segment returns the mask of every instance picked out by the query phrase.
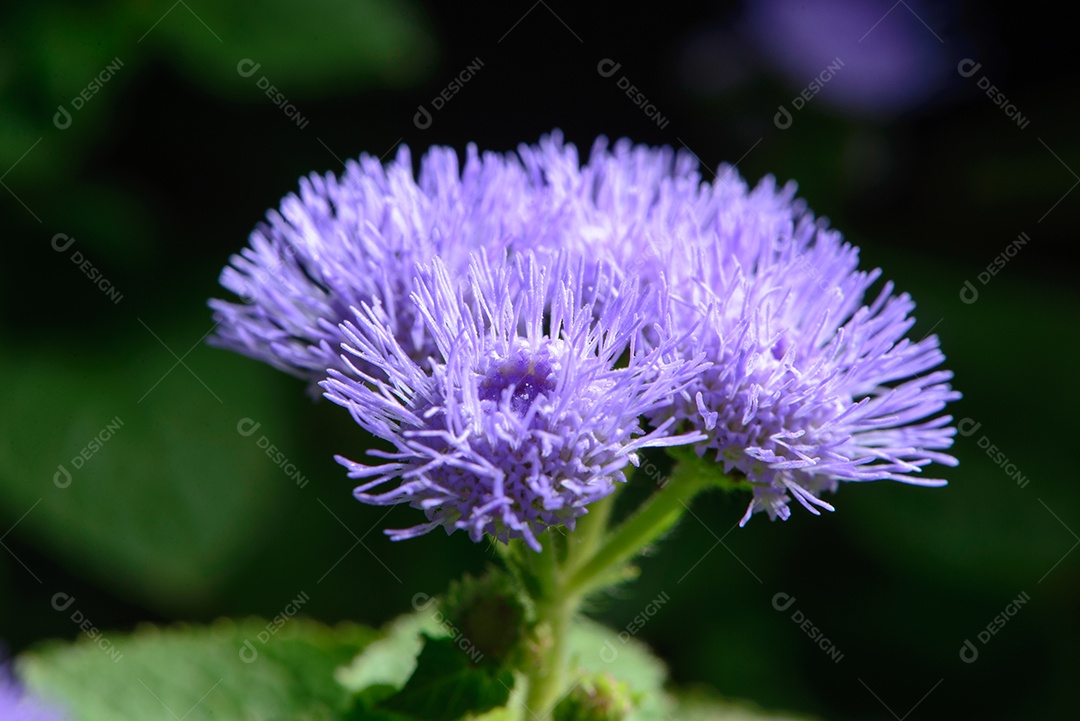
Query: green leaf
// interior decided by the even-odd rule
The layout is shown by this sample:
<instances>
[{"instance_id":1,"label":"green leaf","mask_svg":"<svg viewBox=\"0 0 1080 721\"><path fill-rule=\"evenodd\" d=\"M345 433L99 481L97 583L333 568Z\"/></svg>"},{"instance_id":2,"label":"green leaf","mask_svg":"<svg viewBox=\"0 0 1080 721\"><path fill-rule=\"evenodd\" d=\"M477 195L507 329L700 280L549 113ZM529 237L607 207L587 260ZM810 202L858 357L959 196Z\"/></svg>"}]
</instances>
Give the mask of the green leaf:
<instances>
[{"instance_id":1,"label":"green leaf","mask_svg":"<svg viewBox=\"0 0 1080 721\"><path fill-rule=\"evenodd\" d=\"M425 721L454 721L468 714L481 714L507 704L515 678L510 670L495 670L473 665L469 657L451 638L428 638L418 660L416 671L401 691L383 702L380 708Z\"/></svg>"},{"instance_id":2,"label":"green leaf","mask_svg":"<svg viewBox=\"0 0 1080 721\"><path fill-rule=\"evenodd\" d=\"M288 618L283 625L251 619L238 623L225 620L209 627L145 628L129 636L100 636L94 642L86 639L74 644L55 643L23 655L17 661L19 670L31 691L70 710L73 721L211 721L329 720L339 718L348 701L348 692L333 680L334 668L348 661L377 635L373 630L352 624L330 628L308 621Z\"/></svg>"},{"instance_id":3,"label":"green leaf","mask_svg":"<svg viewBox=\"0 0 1080 721\"><path fill-rule=\"evenodd\" d=\"M5 412L0 415L0 519L56 557L76 573L92 577L119 594L133 597L165 613L189 613L212 605L215 591L266 535L276 532L275 519L302 490L258 443L264 434L287 456L293 453L292 429L266 379L272 372L240 357L207 347L199 339L210 327L209 319L183 325L145 318L152 332L131 318L132 335L111 338L112 354L125 363L81 352L73 364L71 349L53 352L5 347L0 353L0 373L5 379ZM243 417L262 424L258 432L245 437L237 429ZM191 348L182 365L153 335L182 356ZM31 562L27 572L39 574Z\"/></svg>"},{"instance_id":4,"label":"green leaf","mask_svg":"<svg viewBox=\"0 0 1080 721\"><path fill-rule=\"evenodd\" d=\"M614 631L587 619L581 619L572 627L569 642L572 668L578 675L609 674L615 679L626 683L637 696L637 707L626 717L627 721L665 721L670 718L671 702L664 691L667 672L663 663L643 644L631 637L621 637Z\"/></svg>"},{"instance_id":5,"label":"green leaf","mask_svg":"<svg viewBox=\"0 0 1080 721\"><path fill-rule=\"evenodd\" d=\"M359 702L369 707L401 690L416 670L418 657L424 646L424 633L437 634L438 628L430 614L417 613L404 616L396 620L386 629L384 636L368 645L363 652L355 658L351 664L338 670L336 678L343 687L356 694Z\"/></svg>"},{"instance_id":6,"label":"green leaf","mask_svg":"<svg viewBox=\"0 0 1080 721\"><path fill-rule=\"evenodd\" d=\"M581 678L556 706L552 713L554 721L624 721L632 712L640 696L631 691L625 682L616 680L609 674L603 673Z\"/></svg>"},{"instance_id":7,"label":"green leaf","mask_svg":"<svg viewBox=\"0 0 1080 721\"><path fill-rule=\"evenodd\" d=\"M695 690L677 696L677 706L672 718L676 718L680 721L812 721L811 716L795 715L784 712L772 712L763 710L750 702L726 700L712 692Z\"/></svg>"},{"instance_id":8,"label":"green leaf","mask_svg":"<svg viewBox=\"0 0 1080 721\"><path fill-rule=\"evenodd\" d=\"M472 721L525 721L529 715L525 708L525 696L527 689L527 683L523 674L515 672L513 686L507 703L503 706L475 716L471 716Z\"/></svg>"},{"instance_id":9,"label":"green leaf","mask_svg":"<svg viewBox=\"0 0 1080 721\"><path fill-rule=\"evenodd\" d=\"M436 612L438 607L433 603L407 616L397 619L384 632L382 637L368 645L349 665L338 670L336 676L339 683L353 694L354 707L347 717L353 721L452 721L468 714L481 714L505 705L515 682L510 670L494 670L473 664L473 659L450 637Z\"/></svg>"},{"instance_id":10,"label":"green leaf","mask_svg":"<svg viewBox=\"0 0 1080 721\"><path fill-rule=\"evenodd\" d=\"M300 4L286 0L265 0L257 5L250 3L202 3L196 16L181 6L158 24L144 41L198 80L201 85L234 100L239 96L266 103L274 112L266 92L279 92L291 100L313 98L373 85L404 86L418 81L432 66L435 54L432 34L421 10L414 3L389 0L310 0ZM148 27L160 17L161 8L148 5L140 8L139 22ZM238 73L238 61L252 60L247 69L261 66L247 77Z\"/></svg>"}]
</instances>

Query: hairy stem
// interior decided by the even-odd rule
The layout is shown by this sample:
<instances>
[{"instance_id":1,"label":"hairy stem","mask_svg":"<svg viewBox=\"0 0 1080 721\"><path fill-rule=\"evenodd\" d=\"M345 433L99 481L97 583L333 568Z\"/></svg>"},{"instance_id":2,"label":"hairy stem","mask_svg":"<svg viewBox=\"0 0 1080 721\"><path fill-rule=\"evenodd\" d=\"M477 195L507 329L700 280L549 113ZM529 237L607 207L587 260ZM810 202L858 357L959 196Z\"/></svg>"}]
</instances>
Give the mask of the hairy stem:
<instances>
[{"instance_id":1,"label":"hairy stem","mask_svg":"<svg viewBox=\"0 0 1080 721\"><path fill-rule=\"evenodd\" d=\"M655 493L629 518L613 531L607 530L614 499L610 496L592 505L588 514L582 518L574 532L564 539L555 539L556 530L550 530L542 541L543 550L526 561L528 573L535 579L536 637L538 654L534 665L525 671L528 682L526 705L529 716L535 719L546 719L567 690L569 665L568 637L572 623L586 596L625 577L626 564L677 523L696 493L719 482L714 471L702 473L699 465L692 462L680 462L675 466L668 482Z\"/></svg>"},{"instance_id":2,"label":"hairy stem","mask_svg":"<svg viewBox=\"0 0 1080 721\"><path fill-rule=\"evenodd\" d=\"M528 692L525 704L531 718L547 719L553 707L560 699L567 681L568 659L568 640L571 623L580 605L580 597L566 593L564 568L559 562L557 545L553 533L549 532L548 536L543 542L543 549L533 561L532 571L537 577L540 595L536 600L536 619L541 652L535 665L527 670Z\"/></svg>"},{"instance_id":3,"label":"hairy stem","mask_svg":"<svg viewBox=\"0 0 1080 721\"><path fill-rule=\"evenodd\" d=\"M609 535L590 557L576 568L565 584L564 591L572 596L583 596L603 586L611 578L612 574L670 529L682 515L695 495L706 487L715 484L715 478L702 476L680 463L674 469L667 484L649 498L636 512Z\"/></svg>"},{"instance_id":4,"label":"hairy stem","mask_svg":"<svg viewBox=\"0 0 1080 721\"><path fill-rule=\"evenodd\" d=\"M579 567L591 556L602 541L607 530L616 494L614 492L589 507L589 512L579 520L576 528L570 536L570 551L566 565L567 571L571 573Z\"/></svg>"}]
</instances>

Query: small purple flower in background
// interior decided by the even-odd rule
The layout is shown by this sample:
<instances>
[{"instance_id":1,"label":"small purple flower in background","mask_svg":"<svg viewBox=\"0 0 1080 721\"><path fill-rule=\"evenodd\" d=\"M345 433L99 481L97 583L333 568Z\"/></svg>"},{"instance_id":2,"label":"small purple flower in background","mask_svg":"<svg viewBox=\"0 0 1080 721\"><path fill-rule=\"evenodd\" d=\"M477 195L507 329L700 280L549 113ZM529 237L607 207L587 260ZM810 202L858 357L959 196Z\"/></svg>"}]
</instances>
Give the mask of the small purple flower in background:
<instances>
[{"instance_id":1,"label":"small purple flower in background","mask_svg":"<svg viewBox=\"0 0 1080 721\"><path fill-rule=\"evenodd\" d=\"M535 196L525 191L530 182L520 164L500 154L478 154L471 145L462 169L452 148L433 148L423 157L418 180L413 178L411 155L405 146L386 167L370 155L348 163L343 177L313 175L301 180L299 195L290 194L251 235L249 247L233 257L221 276L221 284L246 302L210 301L218 327L212 343L247 355L316 384L325 377L327 368L347 369L340 360L341 322L351 318L350 308L368 304L392 330L412 358L425 359L434 350L409 300L416 263L427 263L437 255L450 267L463 271L470 253L482 249L501 253L509 237L525 243L547 231L536 219ZM368 373L378 373L378 368L366 367Z\"/></svg>"},{"instance_id":2,"label":"small purple flower in background","mask_svg":"<svg viewBox=\"0 0 1080 721\"><path fill-rule=\"evenodd\" d=\"M8 664L0 658L0 721L65 721L66 717L53 707L47 705L30 695L14 677Z\"/></svg>"},{"instance_id":3,"label":"small purple flower in background","mask_svg":"<svg viewBox=\"0 0 1080 721\"><path fill-rule=\"evenodd\" d=\"M800 92L816 79L819 84L829 83L824 89L820 88L822 104L867 116L892 115L919 107L945 88L954 71L954 62L946 54L940 37L948 26L941 19L942 12L952 14L951 2L930 7L915 0L902 4L862 2L858 0L828 0L812 3L795 0L763 0L747 4L748 32L757 42L763 55L785 75L795 92ZM838 60L842 64L834 79L827 68Z\"/></svg>"},{"instance_id":4,"label":"small purple flower in background","mask_svg":"<svg viewBox=\"0 0 1080 721\"><path fill-rule=\"evenodd\" d=\"M377 505L406 503L425 512L428 523L388 533L396 540L415 536L439 527L467 530L475 542L487 533L504 542L517 537L539 551L536 535L549 525L572 526L588 505L610 494L641 448L674 445L695 440L701 435L671 436L672 419L646 433L638 418L670 403L672 396L700 371L700 363L687 359L671 360L671 339L646 352L638 343L645 325L659 314L647 306L661 302L654 292L639 293L633 284L625 283L600 306L595 289L583 282L583 262L561 258L544 268L531 256L511 264L491 264L481 257L471 265L466 283L457 284L439 259L420 276L414 301L439 352L429 367L416 362L369 306L352 322L344 324L348 352L358 360L353 375L334 371L323 385L330 400L349 409L360 426L394 445L394 452L370 451L388 462L371 466L339 458L353 479L370 479L355 490L358 500ZM390 378L385 381L364 375L360 367L380 366Z\"/></svg>"}]
</instances>

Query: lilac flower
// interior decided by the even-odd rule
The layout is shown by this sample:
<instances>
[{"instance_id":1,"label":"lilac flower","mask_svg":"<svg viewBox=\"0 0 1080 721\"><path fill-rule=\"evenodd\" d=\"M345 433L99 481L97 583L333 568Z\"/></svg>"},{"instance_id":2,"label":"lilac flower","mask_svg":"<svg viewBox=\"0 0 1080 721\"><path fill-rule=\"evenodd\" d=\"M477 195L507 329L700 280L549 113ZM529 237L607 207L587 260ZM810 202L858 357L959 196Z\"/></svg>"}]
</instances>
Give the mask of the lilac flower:
<instances>
[{"instance_id":1,"label":"lilac flower","mask_svg":"<svg viewBox=\"0 0 1080 721\"><path fill-rule=\"evenodd\" d=\"M449 532L462 528L477 542L487 533L504 542L517 537L539 551L536 535L547 526L561 524L572 528L589 504L609 495L640 448L680 444L703 437L699 434L671 436L672 417L646 433L638 417L661 408L702 369L700 363L689 359L667 360L675 341L667 338L646 352L637 342L647 320L663 313L649 307L662 301L656 293L640 293L632 283L624 283L600 306L596 287L583 282L585 263L560 258L545 268L531 255L514 263L489 263L482 255L471 264L465 284L456 285L444 263L437 259L420 274L413 300L438 353L427 366L415 361L370 305L343 327L358 380L333 369L324 385L328 399L349 409L358 424L393 445L393 452L368 451L387 462L369 466L338 457L353 479L368 479L354 491L358 500L377 505L405 503L425 512L428 522L411 528L387 532L395 539L409 538L442 526ZM369 366L382 367L389 379L381 380L360 370ZM626 365L616 364L625 353Z\"/></svg>"},{"instance_id":2,"label":"lilac flower","mask_svg":"<svg viewBox=\"0 0 1080 721\"><path fill-rule=\"evenodd\" d=\"M954 72L939 34L952 24L947 18L955 13L952 3L926 3L910 0L899 7L851 0L828 0L811 4L796 0L765 0L747 4L747 31L770 62L786 75L794 93L807 89L811 100L822 103L864 116L892 116L922 106L945 87Z\"/></svg>"},{"instance_id":3,"label":"lilac flower","mask_svg":"<svg viewBox=\"0 0 1080 721\"><path fill-rule=\"evenodd\" d=\"M232 258L220 277L222 285L243 298L243 304L216 300L210 302L219 325L211 343L240 352L314 383L325 378L327 368L347 369L340 359L341 322L352 317L349 308L367 304L395 334L411 358L424 359L434 350L409 300L415 263L426 263L437 255L451 268L464 270L470 252L485 248L501 252L507 238L542 237L548 227L536 220L535 196L526 191L529 180L519 163L495 153L481 155L470 145L462 170L453 149L435 147L423 157L418 181L413 178L410 153L404 146L386 167L370 155L348 163L343 177L313 175L301 181L299 194L290 194L250 236L250 246ZM367 366L364 371L376 374L379 369Z\"/></svg>"},{"instance_id":4,"label":"lilac flower","mask_svg":"<svg viewBox=\"0 0 1080 721\"><path fill-rule=\"evenodd\" d=\"M778 191L770 177L749 193L741 183L718 187L694 210L700 233L671 249L675 325L672 330L695 325L703 328L683 350L688 355L702 354L712 363L673 407L653 414L654 421L678 418L683 427L699 429L709 437L695 446L699 454L713 454L726 473L737 473L751 483L754 495L741 524L758 510L786 520L791 497L813 513L834 508L817 494L836 490L837 482L889 479L923 486L942 486L946 481L921 477L922 468L933 462L956 466L955 459L939 451L952 446L951 416L937 416L948 402L960 397L948 384L953 373L936 369L944 359L935 335L915 342L905 337L915 321L910 315L915 305L907 294L894 295L892 283L885 283L866 304L866 296L881 271L857 271L858 251L795 200L793 183Z\"/></svg>"},{"instance_id":5,"label":"lilac flower","mask_svg":"<svg viewBox=\"0 0 1080 721\"><path fill-rule=\"evenodd\" d=\"M786 520L792 497L814 513L833 508L817 494L836 490L837 482L888 479L932 487L945 481L921 478L921 470L932 461L955 466L956 460L940 451L951 446L954 433L948 416L935 417L948 402L960 396L947 385L952 373L936 369L944 359L934 335L914 343L905 337L915 321L909 316L915 304L887 282L867 305L864 298L881 271L858 272L858 251L808 212L793 183L778 189L771 176L751 190L732 167L721 167L713 183L702 183L692 157L619 140L611 150L601 138L584 166L576 167L572 155L550 148L525 162L538 164L553 187L573 199L563 211L575 217L575 238L586 240L579 252L616 263L622 275L670 292L675 308L668 334L687 337L680 349L687 359L703 355L711 364L673 404L648 414L655 424L677 419L679 429L700 431L708 437L695 445L699 454L714 456L725 472L747 479L754 493L743 523L757 510Z\"/></svg>"},{"instance_id":6,"label":"lilac flower","mask_svg":"<svg viewBox=\"0 0 1080 721\"><path fill-rule=\"evenodd\" d=\"M57 709L46 705L28 693L14 677L6 663L0 662L0 718L4 721L63 721L64 717Z\"/></svg>"},{"instance_id":7,"label":"lilac flower","mask_svg":"<svg viewBox=\"0 0 1080 721\"><path fill-rule=\"evenodd\" d=\"M818 496L843 481L894 480L928 486L945 482L920 476L932 461L953 466L951 417L937 415L955 398L936 337L908 340L914 303L887 283L866 301L880 271L858 271L858 251L809 213L791 184L779 189L771 176L751 190L731 167L721 167L715 181L703 182L692 155L600 138L583 165L575 148L555 133L508 156L469 152L463 171L447 148L428 152L416 183L406 150L385 168L370 156L350 165L344 178L311 176L252 237L251 246L222 273L222 284L251 300L246 305L213 301L220 327L217 342L315 382L322 379L326 397L350 409L357 423L395 447L374 467L339 459L362 484L356 497L373 504L407 503L425 512L428 523L391 533L401 539L441 526L538 545L534 536L549 524L573 525L589 504L609 494L640 447L690 443L754 490L743 524L758 510L786 520L792 498L814 513L833 507ZM614 367L625 349L631 350L629 367Z\"/></svg>"},{"instance_id":8,"label":"lilac flower","mask_svg":"<svg viewBox=\"0 0 1080 721\"><path fill-rule=\"evenodd\" d=\"M565 232L543 239L556 246L553 251L575 254L612 264L621 276L639 278L645 285L662 286L669 269L663 259L663 247L693 232L694 218L689 211L702 192L702 181L693 155L666 146L657 148L633 144L627 139L618 140L612 147L603 135L595 141L586 164L580 164L575 146L564 144L560 134L543 139L538 146L522 146L518 152L531 175L545 180L546 191L556 199L551 203L567 220ZM533 246L545 247L539 242Z\"/></svg>"},{"instance_id":9,"label":"lilac flower","mask_svg":"<svg viewBox=\"0 0 1080 721\"><path fill-rule=\"evenodd\" d=\"M556 131L535 145L520 145L517 154L480 153L471 145L462 169L453 149L434 147L423 156L418 180L413 179L410 153L404 147L386 167L370 155L348 164L343 177L313 175L301 180L299 194L290 194L251 235L249 246L232 258L220 277L222 285L240 296L243 302L210 301L218 327L210 342L254 358L314 383L326 378L326 369L349 370L340 357L343 336L338 324L353 317L350 309L367 303L415 360L427 359L435 349L409 299L416 265L439 257L453 274L463 273L473 252L486 251L493 258L531 251L549 258L559 254L586 256L596 249L595 237L605 236L608 250L633 248L621 241L640 232L637 219L654 201L634 195L637 188L652 188L664 162L645 161L639 171L622 177L604 171L607 160L599 142L594 155L596 167L579 168L577 150ZM603 208L581 202L596 193ZM380 374L380 368L365 366L366 374ZM596 264L586 266L587 276L596 274ZM618 253L608 252L605 257L618 261ZM688 167L686 156L680 158L680 167Z\"/></svg>"}]
</instances>

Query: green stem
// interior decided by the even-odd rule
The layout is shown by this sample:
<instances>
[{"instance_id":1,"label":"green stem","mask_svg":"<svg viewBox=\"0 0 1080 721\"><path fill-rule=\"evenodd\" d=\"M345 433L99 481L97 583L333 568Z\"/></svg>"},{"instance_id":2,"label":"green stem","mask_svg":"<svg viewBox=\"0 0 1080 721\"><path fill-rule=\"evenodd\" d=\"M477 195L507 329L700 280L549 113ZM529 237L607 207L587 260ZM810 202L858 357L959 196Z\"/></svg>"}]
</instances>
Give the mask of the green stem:
<instances>
[{"instance_id":1,"label":"green stem","mask_svg":"<svg viewBox=\"0 0 1080 721\"><path fill-rule=\"evenodd\" d=\"M537 579L540 592L536 600L537 627L543 642L541 655L537 663L527 671L528 691L525 703L531 717L543 719L548 717L553 706L559 701L565 685L569 662L568 641L570 627L580 605L580 598L566 593L564 586L566 576L558 560L559 555L554 532L549 532L546 538L542 540L543 550L533 558L532 571Z\"/></svg>"},{"instance_id":2,"label":"green stem","mask_svg":"<svg viewBox=\"0 0 1080 721\"><path fill-rule=\"evenodd\" d=\"M603 585L610 576L610 572L626 563L673 526L687 508L689 502L698 492L715 483L715 478L701 475L680 463L673 471L667 484L652 496L628 519L582 564L576 568L564 586L564 592L574 596L583 596Z\"/></svg>"},{"instance_id":3,"label":"green stem","mask_svg":"<svg viewBox=\"0 0 1080 721\"><path fill-rule=\"evenodd\" d=\"M667 484L654 494L627 520L612 533L607 531L613 504L611 495L593 505L563 546L558 544L552 530L541 542L543 550L526 561L527 572L535 577L535 601L539 657L534 665L526 671L528 690L525 703L531 717L545 720L566 689L569 666L568 640L571 625L583 601L588 594L624 576L620 572L626 563L673 526L697 492L717 483L714 466L706 474L693 462L680 462L675 466ZM560 554L560 547L565 548L566 554Z\"/></svg>"},{"instance_id":4,"label":"green stem","mask_svg":"<svg viewBox=\"0 0 1080 721\"><path fill-rule=\"evenodd\" d=\"M568 573L572 573L593 554L602 540L607 529L613 507L616 493L614 492L599 501L590 505L588 514L581 518L570 538L570 553L566 564ZM622 488L620 484L616 489Z\"/></svg>"},{"instance_id":5,"label":"green stem","mask_svg":"<svg viewBox=\"0 0 1080 721\"><path fill-rule=\"evenodd\" d=\"M543 541L542 550L538 553L530 553L534 574L539 583L540 594L538 600L553 598L557 592L557 587L559 580L558 553L553 532L549 532Z\"/></svg>"},{"instance_id":6,"label":"green stem","mask_svg":"<svg viewBox=\"0 0 1080 721\"><path fill-rule=\"evenodd\" d=\"M538 607L538 627L545 629L545 637L550 640L550 644L545 650L542 662L528 674L528 692L526 704L532 718L547 719L553 707L560 699L564 691L569 663L569 651L568 644L570 627L579 605L579 599L565 599L543 604Z\"/></svg>"}]
</instances>

